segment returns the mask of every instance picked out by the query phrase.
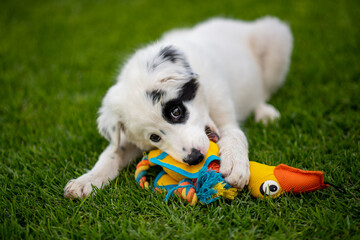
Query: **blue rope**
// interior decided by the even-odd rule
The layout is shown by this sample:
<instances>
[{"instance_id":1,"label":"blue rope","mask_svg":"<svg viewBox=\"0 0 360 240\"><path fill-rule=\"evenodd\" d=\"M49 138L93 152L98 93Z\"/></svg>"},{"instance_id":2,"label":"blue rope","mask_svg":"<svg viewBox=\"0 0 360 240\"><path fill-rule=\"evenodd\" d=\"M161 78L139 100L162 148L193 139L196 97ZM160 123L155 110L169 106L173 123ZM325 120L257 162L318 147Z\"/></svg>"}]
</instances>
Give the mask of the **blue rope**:
<instances>
[{"instance_id":1,"label":"blue rope","mask_svg":"<svg viewBox=\"0 0 360 240\"><path fill-rule=\"evenodd\" d=\"M179 185L172 188L168 191L164 200L165 201L167 201L173 194L177 189L182 188L186 188L187 192L192 187L194 187L198 198L200 202L204 204L208 204L213 202L219 199L221 197L220 196L215 198L211 197L218 192L213 187L218 183L223 182L221 183L226 183L225 187L225 188L229 188L230 185L225 182L225 181L221 174L211 170L209 171L203 170L198 173L200 174L198 179L197 180L197 187L196 187L192 184L184 186L179 186ZM185 179L178 183L181 184L179 183L186 181L190 183L194 183L189 179Z\"/></svg>"},{"instance_id":2,"label":"blue rope","mask_svg":"<svg viewBox=\"0 0 360 240\"><path fill-rule=\"evenodd\" d=\"M176 190L180 188L186 188L187 194L188 192L191 187L195 188L194 184L193 186L193 181L190 179L189 179L186 178L181 181L180 181L178 185L172 188L168 191L164 200L165 201L167 201L172 195L175 191ZM191 183L188 185L184 186L180 186L181 183L186 181L186 182Z\"/></svg>"},{"instance_id":3,"label":"blue rope","mask_svg":"<svg viewBox=\"0 0 360 240\"><path fill-rule=\"evenodd\" d=\"M208 204L215 201L219 199L220 197L213 198L212 196L218 192L218 191L213 188L216 184L221 182L225 182L223 177L222 177L221 173L217 173L216 171L211 170L207 171L203 170L200 172L200 176L197 180L196 194L200 202L204 204Z\"/></svg>"}]
</instances>

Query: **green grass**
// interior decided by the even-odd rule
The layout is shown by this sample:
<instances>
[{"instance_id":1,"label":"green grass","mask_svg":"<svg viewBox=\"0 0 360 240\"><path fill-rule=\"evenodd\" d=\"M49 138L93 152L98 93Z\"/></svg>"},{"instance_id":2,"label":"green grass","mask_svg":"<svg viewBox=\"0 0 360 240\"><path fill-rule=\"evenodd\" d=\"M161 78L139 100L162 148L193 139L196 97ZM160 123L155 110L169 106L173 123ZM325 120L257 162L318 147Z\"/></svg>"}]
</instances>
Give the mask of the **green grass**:
<instances>
[{"instance_id":1,"label":"green grass","mask_svg":"<svg viewBox=\"0 0 360 240\"><path fill-rule=\"evenodd\" d=\"M0 187L0 235L2 239L27 238L46 239L50 238L161 239L349 239L360 239L360 165L359 161L360 139L360 13L360 3L356 1L254 1L250 0L216 1L147 1L143 0L125 1L66 1L1 1L0 6ZM107 143L98 133L96 127L97 110L106 91L112 85L121 62L137 48L158 38L161 33L174 27L190 26L209 17L219 15L251 20L264 15L275 15L290 23L295 39L291 70L284 86L270 101L282 112L282 119L268 128L256 123L250 118L243 126L250 143L250 159L273 165L283 163L299 168L325 171L325 180L345 188L344 194L332 188L300 196L287 195L274 200L264 201L252 198L246 190L231 202L220 201L206 206L189 206L176 199L164 204L163 196L139 189L133 178L135 164L121 172L119 178L95 196L79 202L63 198L63 188L69 179L79 176L92 167Z\"/></svg>"}]
</instances>

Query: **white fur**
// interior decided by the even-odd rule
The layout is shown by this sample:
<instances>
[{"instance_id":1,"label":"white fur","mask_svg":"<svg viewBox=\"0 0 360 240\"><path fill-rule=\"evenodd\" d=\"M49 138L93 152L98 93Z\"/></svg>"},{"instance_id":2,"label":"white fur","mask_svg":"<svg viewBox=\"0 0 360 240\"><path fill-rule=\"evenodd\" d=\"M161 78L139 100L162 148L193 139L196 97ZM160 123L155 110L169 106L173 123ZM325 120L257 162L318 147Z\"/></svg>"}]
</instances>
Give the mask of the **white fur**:
<instances>
[{"instance_id":1,"label":"white fur","mask_svg":"<svg viewBox=\"0 0 360 240\"><path fill-rule=\"evenodd\" d=\"M219 144L222 161L220 171L229 183L240 188L247 184L250 176L248 154L248 145L245 135L238 126L238 122L246 119L253 110L256 120L266 122L280 117L279 112L266 102L270 97L283 83L289 67L292 47L292 36L288 26L275 18L266 17L253 22L247 22L218 18L209 20L189 29L174 30L166 34L157 42L137 51L124 66L116 84L110 88L103 101L98 120L99 130L110 142L93 169L79 178L71 180L65 188L65 197L84 197L91 193L93 185L100 188L118 176L119 171L144 150L158 147L180 161L195 148L206 154L208 147L208 140L203 127L208 126L220 136ZM185 124L170 124L165 121L161 113L161 102L166 102L177 96L179 88L190 78L189 73L193 78L198 74L199 87L195 99L184 103L189 113L189 118ZM158 56L160 49L170 45L174 46L184 54L193 72L185 71L183 66L169 62L162 63L153 71L149 71L149 64L161 62ZM159 103L153 104L145 93L154 89L161 89L167 93ZM151 142L148 137L152 134L158 134L162 139L157 143Z\"/></svg>"}]
</instances>

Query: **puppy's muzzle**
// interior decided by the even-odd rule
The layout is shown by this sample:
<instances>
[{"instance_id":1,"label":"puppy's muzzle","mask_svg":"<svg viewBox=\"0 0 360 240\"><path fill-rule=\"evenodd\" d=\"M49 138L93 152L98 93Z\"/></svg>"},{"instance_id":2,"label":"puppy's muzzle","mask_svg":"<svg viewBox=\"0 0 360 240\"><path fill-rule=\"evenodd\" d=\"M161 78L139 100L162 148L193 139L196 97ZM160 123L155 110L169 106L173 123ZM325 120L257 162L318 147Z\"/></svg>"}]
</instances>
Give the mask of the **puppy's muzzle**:
<instances>
[{"instance_id":1,"label":"puppy's muzzle","mask_svg":"<svg viewBox=\"0 0 360 240\"><path fill-rule=\"evenodd\" d=\"M191 165L195 165L199 163L203 160L204 156L200 151L194 148L193 149L192 147L191 152L183 161L188 164Z\"/></svg>"}]
</instances>

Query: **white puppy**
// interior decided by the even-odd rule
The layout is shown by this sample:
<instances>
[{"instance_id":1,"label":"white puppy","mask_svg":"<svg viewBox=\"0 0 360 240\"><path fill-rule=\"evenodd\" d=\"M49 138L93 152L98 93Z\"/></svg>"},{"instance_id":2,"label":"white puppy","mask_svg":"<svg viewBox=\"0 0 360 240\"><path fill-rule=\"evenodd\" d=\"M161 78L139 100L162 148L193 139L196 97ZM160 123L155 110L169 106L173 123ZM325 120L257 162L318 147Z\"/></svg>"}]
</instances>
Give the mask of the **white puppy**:
<instances>
[{"instance_id":1,"label":"white puppy","mask_svg":"<svg viewBox=\"0 0 360 240\"><path fill-rule=\"evenodd\" d=\"M248 183L249 177L248 142L237 122L243 120L254 110L256 121L267 121L280 117L279 112L272 106L265 103L269 98L283 83L289 67L292 44L292 36L288 26L275 18L267 17L253 22L247 22L218 18L209 20L189 29L174 30L166 34L157 42L137 51L128 61L123 68L116 84L109 89L103 101L98 120L99 131L110 143L101 155L93 169L76 179L69 181L65 188L65 197L85 197L91 193L93 186L101 188L118 176L119 171L146 150L158 148L166 152L179 161L192 165L201 161L209 146L207 133L220 137L218 143L222 160L220 171L231 185L241 188Z\"/></svg>"}]
</instances>

